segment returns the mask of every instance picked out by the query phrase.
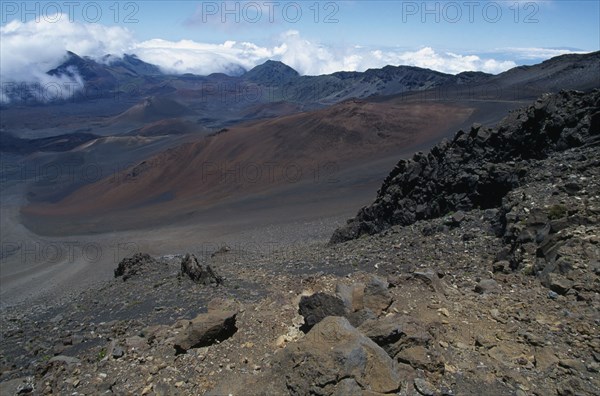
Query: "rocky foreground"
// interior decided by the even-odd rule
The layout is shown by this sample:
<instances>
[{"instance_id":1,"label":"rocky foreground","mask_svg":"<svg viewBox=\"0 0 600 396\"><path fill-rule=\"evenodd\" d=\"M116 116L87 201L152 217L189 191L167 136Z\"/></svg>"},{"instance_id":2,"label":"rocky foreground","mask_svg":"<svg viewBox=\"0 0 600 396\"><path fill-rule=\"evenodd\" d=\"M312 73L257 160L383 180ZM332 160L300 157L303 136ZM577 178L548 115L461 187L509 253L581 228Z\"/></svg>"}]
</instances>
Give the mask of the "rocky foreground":
<instances>
[{"instance_id":1,"label":"rocky foreground","mask_svg":"<svg viewBox=\"0 0 600 396\"><path fill-rule=\"evenodd\" d=\"M14 307L2 312L0 394L7 394L256 395L561 395L600 395L600 91L589 93L565 92L540 99L535 105L512 114L494 131L479 126L397 166L383 186L373 207L362 209L358 217L334 235L334 243L240 252L224 247L212 254L159 257L138 254L119 263L114 280L57 305Z\"/></svg>"}]
</instances>

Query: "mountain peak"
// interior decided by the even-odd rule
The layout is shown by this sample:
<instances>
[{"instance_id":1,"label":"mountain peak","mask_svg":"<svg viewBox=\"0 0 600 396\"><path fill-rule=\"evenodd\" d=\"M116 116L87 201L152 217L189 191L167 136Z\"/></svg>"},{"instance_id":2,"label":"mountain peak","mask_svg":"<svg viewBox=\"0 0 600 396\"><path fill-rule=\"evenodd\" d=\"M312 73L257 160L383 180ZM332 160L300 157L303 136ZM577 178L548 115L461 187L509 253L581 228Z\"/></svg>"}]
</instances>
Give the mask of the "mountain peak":
<instances>
[{"instance_id":1,"label":"mountain peak","mask_svg":"<svg viewBox=\"0 0 600 396\"><path fill-rule=\"evenodd\" d=\"M123 57L112 57L112 58L109 64L114 68L122 68L127 71L134 75L158 75L162 74L162 73L159 67L153 64L147 63L140 59L134 54L123 54Z\"/></svg>"},{"instance_id":2,"label":"mountain peak","mask_svg":"<svg viewBox=\"0 0 600 396\"><path fill-rule=\"evenodd\" d=\"M71 51L67 50L65 55L64 58L62 65L67 64L75 64L77 63L82 64L89 60L89 58L81 56Z\"/></svg>"},{"instance_id":3,"label":"mountain peak","mask_svg":"<svg viewBox=\"0 0 600 396\"><path fill-rule=\"evenodd\" d=\"M296 70L279 61L267 60L266 62L255 67L243 75L243 78L247 80L259 83L280 83L280 82L296 78L300 75Z\"/></svg>"},{"instance_id":4,"label":"mountain peak","mask_svg":"<svg viewBox=\"0 0 600 396\"><path fill-rule=\"evenodd\" d=\"M73 78L75 72L81 73L84 78L90 78L95 77L97 73L93 70L95 62L86 57L82 57L71 51L66 51L64 61L57 67L48 71L46 74L56 76L65 75Z\"/></svg>"}]
</instances>

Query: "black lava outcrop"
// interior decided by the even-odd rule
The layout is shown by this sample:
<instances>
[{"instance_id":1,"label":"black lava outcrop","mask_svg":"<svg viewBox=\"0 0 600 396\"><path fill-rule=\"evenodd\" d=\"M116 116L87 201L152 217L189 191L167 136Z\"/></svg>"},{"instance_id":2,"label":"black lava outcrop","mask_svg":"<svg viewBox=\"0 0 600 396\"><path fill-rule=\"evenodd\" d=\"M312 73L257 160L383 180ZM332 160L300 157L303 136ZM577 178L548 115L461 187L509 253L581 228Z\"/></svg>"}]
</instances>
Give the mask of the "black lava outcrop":
<instances>
[{"instance_id":1,"label":"black lava outcrop","mask_svg":"<svg viewBox=\"0 0 600 396\"><path fill-rule=\"evenodd\" d=\"M148 254L142 253L136 253L131 257L125 258L119 262L118 267L114 270L114 274L115 278L120 277L125 281L132 277L141 273L149 267L157 264L156 260Z\"/></svg>"},{"instance_id":2,"label":"black lava outcrop","mask_svg":"<svg viewBox=\"0 0 600 396\"><path fill-rule=\"evenodd\" d=\"M181 263L181 275L189 277L193 281L200 284L207 285L213 284L218 285L223 284L223 278L217 275L209 265L203 266L199 263L194 254L186 254Z\"/></svg>"},{"instance_id":3,"label":"black lava outcrop","mask_svg":"<svg viewBox=\"0 0 600 396\"><path fill-rule=\"evenodd\" d=\"M596 144L600 141L600 90L596 89L589 93L570 91L544 95L531 106L513 112L494 129L474 125L469 132L459 131L451 141L445 140L435 146L427 153L418 152L412 159L400 161L385 180L372 204L361 209L355 218L334 232L330 242L337 243L380 232L394 225L410 225L419 220L437 218L455 211L466 211L476 208L486 209L501 207L503 196L518 186L528 172L535 171L535 162L546 158L553 153L587 145ZM505 225L500 224L498 232L503 232Z\"/></svg>"},{"instance_id":4,"label":"black lava outcrop","mask_svg":"<svg viewBox=\"0 0 600 396\"><path fill-rule=\"evenodd\" d=\"M328 316L345 316L345 309L344 302L340 299L334 296L329 295L325 293L320 292L309 296L303 296L300 301L299 306L299 312L304 318L304 324L301 328L302 331L307 332L315 325Z\"/></svg>"}]
</instances>

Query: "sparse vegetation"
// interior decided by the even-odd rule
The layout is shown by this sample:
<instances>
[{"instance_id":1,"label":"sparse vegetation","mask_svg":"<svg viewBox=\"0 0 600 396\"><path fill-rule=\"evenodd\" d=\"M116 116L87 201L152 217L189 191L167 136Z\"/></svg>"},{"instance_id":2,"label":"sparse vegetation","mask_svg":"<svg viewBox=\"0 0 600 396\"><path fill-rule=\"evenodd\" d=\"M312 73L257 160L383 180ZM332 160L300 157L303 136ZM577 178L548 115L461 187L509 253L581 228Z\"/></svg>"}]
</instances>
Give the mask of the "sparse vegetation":
<instances>
[{"instance_id":1,"label":"sparse vegetation","mask_svg":"<svg viewBox=\"0 0 600 396\"><path fill-rule=\"evenodd\" d=\"M548 213L548 218L551 220L556 220L564 217L568 214L567 209L564 205L557 204L550 207Z\"/></svg>"}]
</instances>

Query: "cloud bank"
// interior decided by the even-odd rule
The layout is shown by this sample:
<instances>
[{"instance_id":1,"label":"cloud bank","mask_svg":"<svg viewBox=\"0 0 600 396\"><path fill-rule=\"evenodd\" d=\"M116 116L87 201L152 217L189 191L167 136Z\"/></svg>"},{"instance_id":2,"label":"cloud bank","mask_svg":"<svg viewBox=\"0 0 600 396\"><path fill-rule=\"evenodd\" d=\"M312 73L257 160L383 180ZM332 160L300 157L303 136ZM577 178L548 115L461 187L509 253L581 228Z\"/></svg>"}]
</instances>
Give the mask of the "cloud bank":
<instances>
[{"instance_id":1,"label":"cloud bank","mask_svg":"<svg viewBox=\"0 0 600 396\"><path fill-rule=\"evenodd\" d=\"M7 92L16 88L16 83L25 83L31 86L41 87L41 93L46 88L46 94L53 95L49 90L54 86L62 88L54 90L57 95L70 95L83 87L82 79L76 74L72 77L64 76L50 76L46 72L60 65L66 58L66 50L80 54L97 57L107 53L122 54L133 44L132 34L128 30L118 27L109 27L98 24L69 23L67 16L58 17L52 16L47 20L55 20L59 19L64 22L51 23L46 20L23 23L15 20L0 28L0 37L2 44L0 48L0 81L2 85L0 101L8 101Z\"/></svg>"},{"instance_id":2,"label":"cloud bank","mask_svg":"<svg viewBox=\"0 0 600 396\"><path fill-rule=\"evenodd\" d=\"M53 23L46 20L25 22L13 21L0 28L2 43L0 47L0 79L3 85L13 82L25 82L34 84L65 83L81 86L81 80L76 77L51 77L45 72L63 63L67 51L98 59L107 54L118 56L128 53L137 55L140 59L158 66L165 72L174 74L191 73L202 75L218 72L232 74L239 73L242 68L247 70L269 59L279 60L296 69L300 74L311 75L325 74L340 71L363 71L369 68L378 68L388 65L411 65L454 74L466 71L482 71L490 73L498 73L516 66L513 60L499 60L489 56L445 52L426 47L410 51L397 49L367 48L357 46L335 47L308 40L297 31L290 30L273 39L269 45L259 45L251 42L229 41L219 44L202 43L190 40L170 41L158 38L145 41L136 41L132 32L122 27L72 22L67 17L47 18L59 21ZM530 48L511 48L504 53L514 53L515 59L529 56L535 58L554 56L571 51ZM6 100L6 96L1 96L0 100Z\"/></svg>"},{"instance_id":3,"label":"cloud bank","mask_svg":"<svg viewBox=\"0 0 600 396\"><path fill-rule=\"evenodd\" d=\"M155 64L170 73L191 73L204 75L217 72L227 72L234 65L249 69L269 59L282 61L304 75L328 74L338 71L363 71L370 68L380 68L387 65L407 65L428 68L443 72L456 74L465 71L482 71L490 73L499 73L517 65L511 61L500 61L489 58L482 58L476 55L463 55L446 52L438 52L428 46L415 51L407 51L372 49L355 46L347 48L335 48L310 41L302 37L300 32L292 30L281 34L272 46L261 46L247 42L228 41L222 44L208 44L185 40L175 42L159 39L150 40L135 44L131 51L144 61Z\"/></svg>"}]
</instances>

